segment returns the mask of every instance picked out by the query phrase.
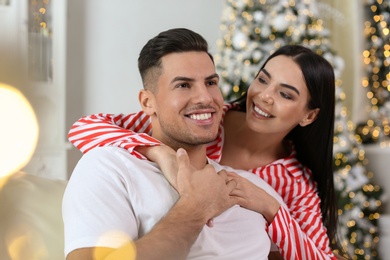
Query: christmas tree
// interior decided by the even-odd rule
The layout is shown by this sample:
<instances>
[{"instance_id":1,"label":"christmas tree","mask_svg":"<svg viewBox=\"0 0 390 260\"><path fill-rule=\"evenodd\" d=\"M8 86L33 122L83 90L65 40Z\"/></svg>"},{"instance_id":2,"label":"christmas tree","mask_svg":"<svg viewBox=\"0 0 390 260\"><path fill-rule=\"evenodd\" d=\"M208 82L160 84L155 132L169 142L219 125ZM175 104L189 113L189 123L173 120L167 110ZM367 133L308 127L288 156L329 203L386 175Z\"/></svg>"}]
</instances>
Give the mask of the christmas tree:
<instances>
[{"instance_id":1,"label":"christmas tree","mask_svg":"<svg viewBox=\"0 0 390 260\"><path fill-rule=\"evenodd\" d=\"M241 96L246 90L266 58L276 49L285 44L298 44L306 46L327 59L334 67L336 79L336 115L334 145L334 176L339 208L339 218L340 226L338 230L339 242L345 251L354 259L378 259L376 248L379 239L377 227L382 191L380 187L370 183L370 175L365 168L364 152L354 135L355 130L353 124L347 119L348 113L343 103L345 96L340 78L344 65L343 59L336 54L332 47L329 39L330 31L324 27L323 20L319 18L318 4L313 0L298 0L294 1L280 0L228 0L221 19L221 38L217 43L218 51L215 57L217 69L221 77L221 88L226 100L233 100Z\"/></svg>"},{"instance_id":2,"label":"christmas tree","mask_svg":"<svg viewBox=\"0 0 390 260\"><path fill-rule=\"evenodd\" d=\"M365 68L365 76L362 81L363 87L367 88L367 96L370 100L369 115L370 119L365 123L363 123L357 128L357 132L361 138L363 143L390 142L390 32L389 28L390 24L390 0L368 0L365 5L366 15L366 20L364 24L364 29L366 40L366 48L363 53Z\"/></svg>"}]
</instances>

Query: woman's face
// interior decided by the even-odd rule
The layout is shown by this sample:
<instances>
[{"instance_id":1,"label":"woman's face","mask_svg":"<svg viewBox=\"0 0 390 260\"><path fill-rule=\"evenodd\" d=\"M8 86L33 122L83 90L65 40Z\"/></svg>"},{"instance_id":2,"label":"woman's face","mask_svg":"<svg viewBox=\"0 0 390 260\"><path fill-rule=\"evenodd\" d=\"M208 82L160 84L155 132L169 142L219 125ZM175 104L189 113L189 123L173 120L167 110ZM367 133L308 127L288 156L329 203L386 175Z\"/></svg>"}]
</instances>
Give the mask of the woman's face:
<instances>
[{"instance_id":1,"label":"woman's face","mask_svg":"<svg viewBox=\"0 0 390 260\"><path fill-rule=\"evenodd\" d=\"M261 71L249 88L247 99L247 124L253 131L265 134L280 134L282 139L297 125L305 126L314 121L320 109L309 110L307 106L310 96L302 72L300 68L291 57L280 55L271 59Z\"/></svg>"}]
</instances>

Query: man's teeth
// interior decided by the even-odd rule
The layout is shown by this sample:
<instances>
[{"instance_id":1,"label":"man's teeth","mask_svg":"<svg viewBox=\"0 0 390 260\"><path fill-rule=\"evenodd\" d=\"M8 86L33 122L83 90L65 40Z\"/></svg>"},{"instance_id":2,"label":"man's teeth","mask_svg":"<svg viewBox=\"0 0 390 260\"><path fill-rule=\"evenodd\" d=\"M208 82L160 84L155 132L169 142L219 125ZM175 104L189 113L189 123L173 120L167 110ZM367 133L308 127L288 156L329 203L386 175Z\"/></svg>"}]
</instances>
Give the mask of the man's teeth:
<instances>
[{"instance_id":1,"label":"man's teeth","mask_svg":"<svg viewBox=\"0 0 390 260\"><path fill-rule=\"evenodd\" d=\"M259 114L265 117L270 117L272 116L268 114L259 109L258 107L254 106L254 110Z\"/></svg>"},{"instance_id":2,"label":"man's teeth","mask_svg":"<svg viewBox=\"0 0 390 260\"><path fill-rule=\"evenodd\" d=\"M192 114L189 116L191 119L198 120L206 120L211 118L211 113L206 113L202 114Z\"/></svg>"}]
</instances>

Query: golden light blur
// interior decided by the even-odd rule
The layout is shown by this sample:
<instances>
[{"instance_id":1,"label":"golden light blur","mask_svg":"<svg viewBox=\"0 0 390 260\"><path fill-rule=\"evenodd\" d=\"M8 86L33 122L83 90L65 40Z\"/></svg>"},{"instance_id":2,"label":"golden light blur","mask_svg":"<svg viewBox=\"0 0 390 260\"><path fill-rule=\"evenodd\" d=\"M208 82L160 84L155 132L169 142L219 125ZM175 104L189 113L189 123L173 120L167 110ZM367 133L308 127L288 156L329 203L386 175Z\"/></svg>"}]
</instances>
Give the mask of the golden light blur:
<instances>
[{"instance_id":1,"label":"golden light blur","mask_svg":"<svg viewBox=\"0 0 390 260\"><path fill-rule=\"evenodd\" d=\"M134 244L130 242L128 243L127 243L123 246L119 248L115 249L101 248L96 248L94 252L94 259L98 260L102 259L107 260L121 260L123 259L132 260L136 259L136 253Z\"/></svg>"},{"instance_id":2,"label":"golden light blur","mask_svg":"<svg viewBox=\"0 0 390 260\"><path fill-rule=\"evenodd\" d=\"M41 234L32 228L27 226L28 225L19 224L19 226L15 226L13 232L8 233L6 240L9 257L14 260L18 260L29 259L34 260L45 259L48 255L48 251L45 245Z\"/></svg>"},{"instance_id":3,"label":"golden light blur","mask_svg":"<svg viewBox=\"0 0 390 260\"><path fill-rule=\"evenodd\" d=\"M123 232L117 231L113 231L105 234L102 238L103 239L105 235L117 237L129 241L120 247L115 249L111 248L97 247L94 251L94 259L98 260L102 259L107 260L121 260L123 259L132 260L136 259L136 248L133 242L129 236Z\"/></svg>"},{"instance_id":4,"label":"golden light blur","mask_svg":"<svg viewBox=\"0 0 390 260\"><path fill-rule=\"evenodd\" d=\"M364 133L359 133L359 135L363 135L366 139L371 139L372 142L380 142L381 147L387 144L386 139L390 138L390 133L384 129L389 129L389 123L385 121L388 118L382 110L386 110L386 98L390 89L389 79L390 73L388 73L390 65L388 59L390 55L389 32L390 34L388 19L385 15L376 13L379 12L378 7L382 4L382 0L377 0L371 4L371 19L366 20L364 24L364 33L369 43L365 50L362 52L362 56L365 66L367 76L364 76L361 81L362 87L369 88L367 95L371 105L368 109L368 113L373 114L376 120L375 125L365 125L369 129L364 129Z\"/></svg>"},{"instance_id":5,"label":"golden light blur","mask_svg":"<svg viewBox=\"0 0 390 260\"><path fill-rule=\"evenodd\" d=\"M39 129L37 119L32 107L26 98L20 91L13 87L4 83L0 83L0 116L2 123L0 130L0 178L9 175L22 169L30 160L37 145Z\"/></svg>"}]
</instances>

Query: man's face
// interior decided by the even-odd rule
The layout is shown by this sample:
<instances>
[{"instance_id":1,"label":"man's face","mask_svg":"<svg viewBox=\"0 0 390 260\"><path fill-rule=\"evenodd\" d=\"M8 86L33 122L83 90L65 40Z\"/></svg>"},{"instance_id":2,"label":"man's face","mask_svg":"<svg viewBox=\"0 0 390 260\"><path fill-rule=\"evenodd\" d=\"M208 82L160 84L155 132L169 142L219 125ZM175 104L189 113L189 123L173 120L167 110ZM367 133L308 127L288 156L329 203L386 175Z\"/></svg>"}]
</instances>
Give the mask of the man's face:
<instances>
[{"instance_id":1,"label":"man's face","mask_svg":"<svg viewBox=\"0 0 390 260\"><path fill-rule=\"evenodd\" d=\"M222 113L223 99L222 95L218 86L219 78L216 73L214 65L207 53L203 52L185 52L183 53L175 53L167 55L162 58L162 73L156 84L156 92L152 94L151 100L153 108L152 116L153 124L153 136L173 148L186 147L203 144L213 141L217 135Z\"/></svg>"}]
</instances>

